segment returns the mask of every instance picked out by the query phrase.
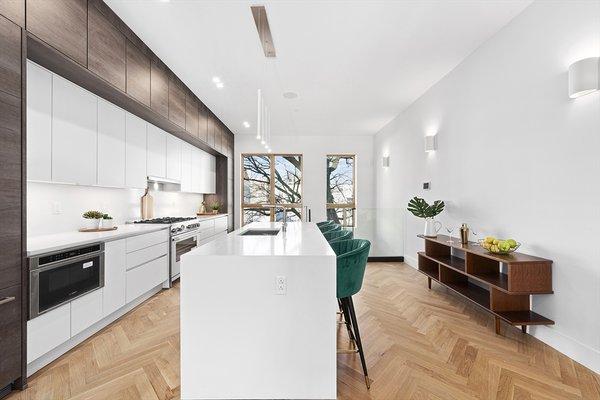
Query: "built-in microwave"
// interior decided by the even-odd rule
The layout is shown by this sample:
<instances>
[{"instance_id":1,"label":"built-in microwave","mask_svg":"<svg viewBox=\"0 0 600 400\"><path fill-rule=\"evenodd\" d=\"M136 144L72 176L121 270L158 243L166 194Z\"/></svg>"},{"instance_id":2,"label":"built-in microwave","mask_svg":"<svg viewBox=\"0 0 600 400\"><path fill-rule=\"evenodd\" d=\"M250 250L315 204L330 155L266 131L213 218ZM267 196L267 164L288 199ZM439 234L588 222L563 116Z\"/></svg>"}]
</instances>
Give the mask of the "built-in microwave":
<instances>
[{"instance_id":1,"label":"built-in microwave","mask_svg":"<svg viewBox=\"0 0 600 400\"><path fill-rule=\"evenodd\" d=\"M29 299L29 319L32 319L46 312L83 295L104 286L104 243L99 243L42 255L29 258Z\"/></svg>"}]
</instances>

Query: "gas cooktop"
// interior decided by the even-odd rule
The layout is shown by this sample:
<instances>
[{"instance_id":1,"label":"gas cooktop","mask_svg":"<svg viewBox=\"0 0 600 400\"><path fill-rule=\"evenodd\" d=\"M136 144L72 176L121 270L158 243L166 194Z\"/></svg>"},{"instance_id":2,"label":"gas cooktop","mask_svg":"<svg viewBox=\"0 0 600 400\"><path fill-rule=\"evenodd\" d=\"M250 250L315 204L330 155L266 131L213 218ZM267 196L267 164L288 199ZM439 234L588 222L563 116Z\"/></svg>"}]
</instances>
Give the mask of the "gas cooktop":
<instances>
[{"instance_id":1,"label":"gas cooktop","mask_svg":"<svg viewBox=\"0 0 600 400\"><path fill-rule=\"evenodd\" d=\"M134 221L134 223L139 223L160 224L172 224L176 223L195 219L195 217L160 217L162 218L158 218L143 220Z\"/></svg>"}]
</instances>

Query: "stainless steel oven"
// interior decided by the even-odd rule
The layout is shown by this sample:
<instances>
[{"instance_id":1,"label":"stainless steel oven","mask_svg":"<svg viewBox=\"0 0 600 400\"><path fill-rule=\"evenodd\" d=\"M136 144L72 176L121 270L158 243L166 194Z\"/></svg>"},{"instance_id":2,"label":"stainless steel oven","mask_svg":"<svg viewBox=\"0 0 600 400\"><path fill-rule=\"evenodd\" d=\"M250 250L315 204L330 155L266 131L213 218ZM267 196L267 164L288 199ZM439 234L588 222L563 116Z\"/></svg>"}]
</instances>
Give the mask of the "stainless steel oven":
<instances>
[{"instance_id":1,"label":"stainless steel oven","mask_svg":"<svg viewBox=\"0 0 600 400\"><path fill-rule=\"evenodd\" d=\"M29 319L32 319L46 312L83 295L104 286L104 244L100 243L61 251L30 258L29 262L30 286L29 294L30 298Z\"/></svg>"},{"instance_id":2,"label":"stainless steel oven","mask_svg":"<svg viewBox=\"0 0 600 400\"><path fill-rule=\"evenodd\" d=\"M170 262L171 270L171 279L172 281L178 278L180 273L180 257L184 254L190 251L196 247L198 243L197 238L198 233L197 229L180 234L171 237L171 249L170 254L171 258Z\"/></svg>"}]
</instances>

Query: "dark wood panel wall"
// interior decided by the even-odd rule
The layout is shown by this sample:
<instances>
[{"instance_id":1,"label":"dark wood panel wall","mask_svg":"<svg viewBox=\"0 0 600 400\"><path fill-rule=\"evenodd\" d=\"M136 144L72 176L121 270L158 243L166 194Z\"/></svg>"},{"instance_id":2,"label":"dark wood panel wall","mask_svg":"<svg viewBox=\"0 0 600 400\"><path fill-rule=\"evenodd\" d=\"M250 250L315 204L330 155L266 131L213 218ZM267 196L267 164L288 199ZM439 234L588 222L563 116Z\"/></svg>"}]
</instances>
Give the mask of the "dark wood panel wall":
<instances>
[{"instance_id":1,"label":"dark wood panel wall","mask_svg":"<svg viewBox=\"0 0 600 400\"><path fill-rule=\"evenodd\" d=\"M183 138L194 145L226 159L233 156L233 133L203 103L102 0L2 0L0 10L16 20L24 21L26 30L38 41L51 47L111 85L112 89L128 96L127 100L118 105L156 124L156 118L164 118L168 120L158 124L164 129ZM218 186L216 198L225 206L233 200L228 198L227 184ZM228 166L234 163L218 162L219 167L227 170L217 172L233 182L233 172ZM144 106L157 115L147 119L145 113L139 114L139 106ZM87 86L89 90L105 98L106 89L95 91L93 86ZM48 66L36 59L47 68L61 74L56 67L56 60ZM233 213L229 217L233 222Z\"/></svg>"},{"instance_id":2,"label":"dark wood panel wall","mask_svg":"<svg viewBox=\"0 0 600 400\"><path fill-rule=\"evenodd\" d=\"M25 199L26 177L25 86L25 60L28 55L35 61L114 103L217 157L217 193L206 197L211 201L218 200L222 205L221 211L229 214L230 230L233 226L233 133L185 85L102 0L0 0L0 188L0 217L4 223L0 225L0 313L0 396L7 385L19 388L26 386L26 307L27 279L25 259L26 227Z\"/></svg>"},{"instance_id":3,"label":"dark wood panel wall","mask_svg":"<svg viewBox=\"0 0 600 400\"><path fill-rule=\"evenodd\" d=\"M23 30L18 24L21 20L21 10L16 2L11 2L2 3L1 12L7 12L8 18L0 15L0 188L0 245L0 393L15 387L22 387L24 382L22 378L24 371L24 320L23 316L24 302L22 294L25 246L24 197L23 132Z\"/></svg>"}]
</instances>

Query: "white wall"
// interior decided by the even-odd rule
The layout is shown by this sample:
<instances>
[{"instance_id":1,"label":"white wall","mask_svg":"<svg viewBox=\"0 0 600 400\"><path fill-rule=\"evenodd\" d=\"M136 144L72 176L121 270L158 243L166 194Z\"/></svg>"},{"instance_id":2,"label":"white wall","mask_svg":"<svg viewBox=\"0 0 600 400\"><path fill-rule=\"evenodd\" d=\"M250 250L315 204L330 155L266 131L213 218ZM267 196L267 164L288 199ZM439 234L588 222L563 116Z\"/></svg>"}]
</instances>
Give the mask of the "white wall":
<instances>
[{"instance_id":1,"label":"white wall","mask_svg":"<svg viewBox=\"0 0 600 400\"><path fill-rule=\"evenodd\" d=\"M81 227L81 215L88 210L99 210L110 214L118 225L141 217L141 198L145 190L108 188L100 187L68 185L48 183L27 182L27 222L28 236L34 236L75 230ZM155 217L168 216L194 216L198 210L203 199L203 194L197 194L173 192L159 192L151 191L154 201ZM54 214L55 203L60 210L61 214Z\"/></svg>"},{"instance_id":2,"label":"white wall","mask_svg":"<svg viewBox=\"0 0 600 400\"><path fill-rule=\"evenodd\" d=\"M533 310L556 321L556 326L531 328L531 332L537 337L600 373L600 266L597 228L600 224L600 166L598 155L600 147L600 92L574 100L567 96L567 73L569 64L581 58L600 55L600 1L538 1L528 8L378 133L375 140L376 158L389 153L391 166L386 169L376 167L377 207L389 207L399 202L404 205L414 195L424 196L427 200L442 199L449 205L439 219L445 223L468 222L483 234L514 237L523 243L521 251L553 259L554 294L533 297ZM414 264L417 251L424 246L416 236L423 229L423 222L411 216L406 216L405 257ZM438 131L438 151L428 156L424 151L424 134ZM432 191L421 191L421 182L432 181Z\"/></svg>"},{"instance_id":3,"label":"white wall","mask_svg":"<svg viewBox=\"0 0 600 400\"><path fill-rule=\"evenodd\" d=\"M356 154L356 200L359 208L369 209L374 207L373 162L373 136L273 136L271 146L274 153L297 153L303 155L303 205L311 207L312 213L312 221L320 221L326 219L326 155L343 153ZM252 134L237 134L235 138L234 174L235 178L234 188L236 204L235 215L235 222L237 228L240 223L240 189L241 153L263 153L264 149Z\"/></svg>"}]
</instances>

